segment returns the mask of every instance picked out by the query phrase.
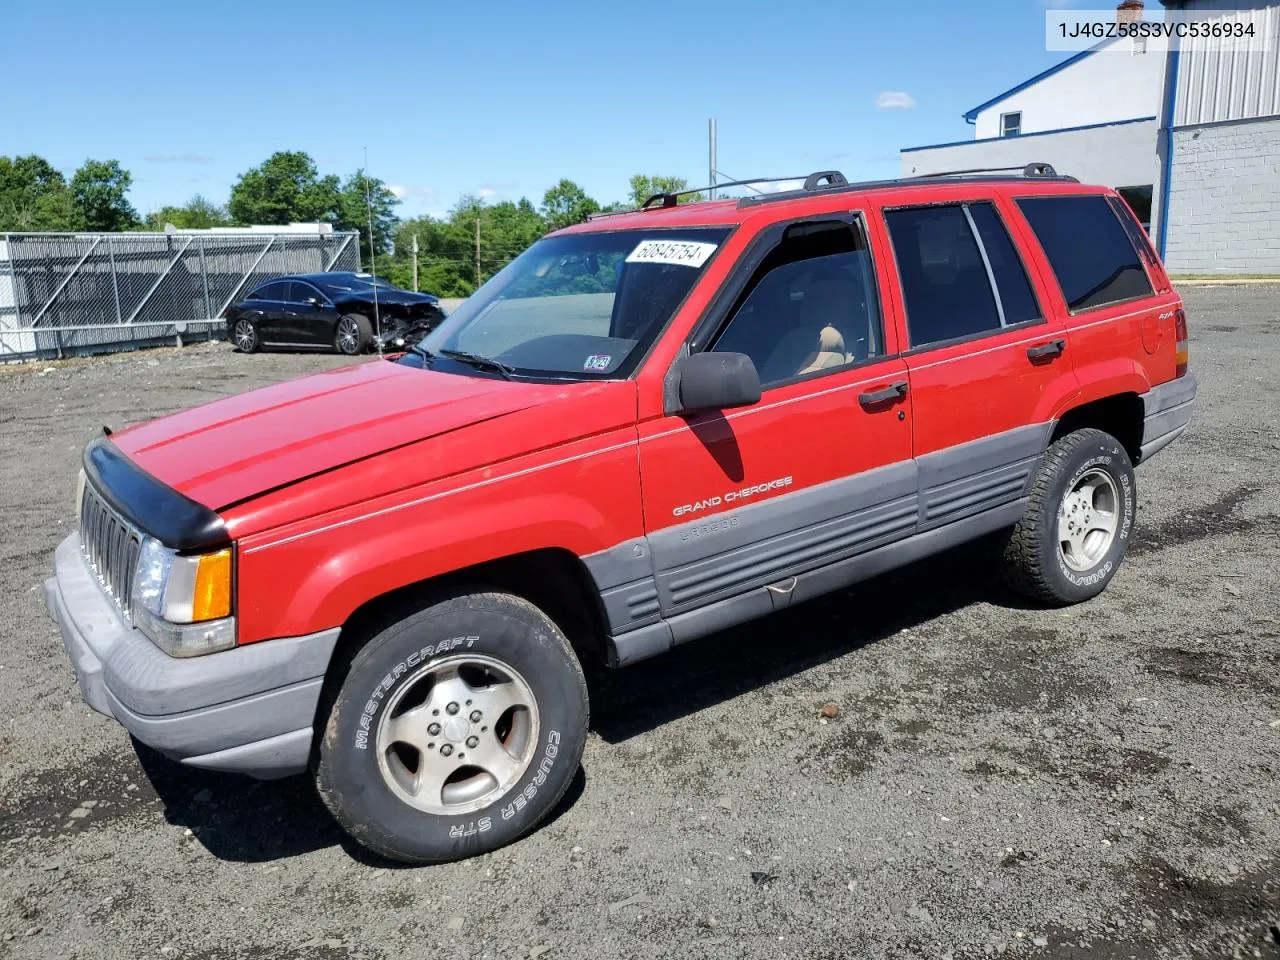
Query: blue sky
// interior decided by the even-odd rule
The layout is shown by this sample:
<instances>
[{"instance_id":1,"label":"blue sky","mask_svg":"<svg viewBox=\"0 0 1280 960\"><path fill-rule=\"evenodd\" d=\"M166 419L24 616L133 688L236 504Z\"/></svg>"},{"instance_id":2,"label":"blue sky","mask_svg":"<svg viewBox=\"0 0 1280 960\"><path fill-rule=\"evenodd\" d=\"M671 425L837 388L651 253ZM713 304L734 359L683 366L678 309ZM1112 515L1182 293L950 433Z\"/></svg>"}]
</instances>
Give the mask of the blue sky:
<instances>
[{"instance_id":1,"label":"blue sky","mask_svg":"<svg viewBox=\"0 0 1280 960\"><path fill-rule=\"evenodd\" d=\"M16 1L0 17L0 66L6 79L0 122L0 154L40 153L69 175L86 157L119 159L135 176L131 199L142 213L199 193L223 203L236 176L278 149L305 149L325 173L347 174L360 166L367 146L371 171L402 194L401 216L444 213L461 194L539 201L544 190L564 175L603 202L625 198L631 173L676 174L700 185L707 180L707 117L719 119L719 168L736 177L786 175L834 167L856 178L897 175L899 148L969 138L961 113L1068 56L1044 51L1044 10L1072 0L916 0L908 3L669 0L451 3L428 0L215 0L211 2L64 0Z\"/></svg>"}]
</instances>

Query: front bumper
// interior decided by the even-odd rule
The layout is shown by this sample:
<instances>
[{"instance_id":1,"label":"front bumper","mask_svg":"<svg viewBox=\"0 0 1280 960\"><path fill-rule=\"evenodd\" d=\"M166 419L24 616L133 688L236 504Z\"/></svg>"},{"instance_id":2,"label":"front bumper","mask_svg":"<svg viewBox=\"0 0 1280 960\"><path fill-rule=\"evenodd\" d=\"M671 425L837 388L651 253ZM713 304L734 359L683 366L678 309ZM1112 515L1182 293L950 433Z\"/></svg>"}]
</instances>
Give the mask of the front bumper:
<instances>
[{"instance_id":1,"label":"front bumper","mask_svg":"<svg viewBox=\"0 0 1280 960\"><path fill-rule=\"evenodd\" d=\"M1198 386L1198 381L1193 373L1188 372L1181 377L1156 386L1150 391L1141 395L1144 406L1144 427L1139 461L1143 462L1180 436L1190 424Z\"/></svg>"},{"instance_id":2,"label":"front bumper","mask_svg":"<svg viewBox=\"0 0 1280 960\"><path fill-rule=\"evenodd\" d=\"M116 719L139 741L190 766L243 773L267 780L305 771L313 738L313 726L323 680L339 632L337 628L302 637L275 639L201 657L173 659L123 620L85 562L76 533L61 542L55 554L55 574L44 583L46 607L58 625L85 701L94 709Z\"/></svg>"}]
</instances>

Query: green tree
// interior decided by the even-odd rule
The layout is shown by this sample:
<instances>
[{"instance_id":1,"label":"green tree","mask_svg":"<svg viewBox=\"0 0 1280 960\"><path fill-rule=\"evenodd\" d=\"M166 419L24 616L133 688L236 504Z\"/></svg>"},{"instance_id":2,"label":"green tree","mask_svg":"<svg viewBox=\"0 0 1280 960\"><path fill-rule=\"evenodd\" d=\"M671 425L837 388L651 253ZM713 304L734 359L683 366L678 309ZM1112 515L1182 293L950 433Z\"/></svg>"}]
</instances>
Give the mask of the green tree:
<instances>
[{"instance_id":1,"label":"green tree","mask_svg":"<svg viewBox=\"0 0 1280 960\"><path fill-rule=\"evenodd\" d=\"M568 179L561 179L556 185L545 192L542 203L541 214L548 230L557 230L586 220L588 216L600 210L600 206L595 200L588 196L580 186Z\"/></svg>"},{"instance_id":2,"label":"green tree","mask_svg":"<svg viewBox=\"0 0 1280 960\"><path fill-rule=\"evenodd\" d=\"M163 231L167 223L179 229L203 229L231 225L232 221L226 210L197 193L183 207L167 206L149 214L146 220L146 228L153 231Z\"/></svg>"},{"instance_id":3,"label":"green tree","mask_svg":"<svg viewBox=\"0 0 1280 960\"><path fill-rule=\"evenodd\" d=\"M260 165L243 173L232 187L228 209L234 219L241 224L286 224L292 222L337 221L340 217L340 182L338 177L331 175L320 177L313 159L304 152L276 152Z\"/></svg>"},{"instance_id":4,"label":"green tree","mask_svg":"<svg viewBox=\"0 0 1280 960\"><path fill-rule=\"evenodd\" d=\"M412 283L412 248L414 235L418 240L419 288L441 296L468 296L475 290L477 271L477 223L479 227L479 275L481 283L487 280L546 232L548 223L528 199L487 205L479 197L467 195L460 198L445 219L427 217L412 219L401 224L395 234L395 257L387 263L379 262L379 271L398 284L407 286Z\"/></svg>"},{"instance_id":5,"label":"green tree","mask_svg":"<svg viewBox=\"0 0 1280 960\"><path fill-rule=\"evenodd\" d=\"M380 258L390 251L399 221L395 211L400 201L380 179L366 176L364 170L358 170L345 181L339 193L335 227L345 230L358 230L360 234L362 263L372 263L374 252ZM370 210L372 214L374 244L371 252L369 234Z\"/></svg>"},{"instance_id":6,"label":"green tree","mask_svg":"<svg viewBox=\"0 0 1280 960\"><path fill-rule=\"evenodd\" d=\"M671 176L651 176L637 173L630 178L630 204L634 207L639 207L652 195L667 193L675 193L688 189L687 179ZM695 202L700 198L696 193L678 198L679 203Z\"/></svg>"},{"instance_id":7,"label":"green tree","mask_svg":"<svg viewBox=\"0 0 1280 960\"><path fill-rule=\"evenodd\" d=\"M133 177L116 160L98 161L88 159L74 174L69 187L85 227L90 230L106 232L128 230L138 223L138 214L126 197Z\"/></svg>"},{"instance_id":8,"label":"green tree","mask_svg":"<svg viewBox=\"0 0 1280 960\"><path fill-rule=\"evenodd\" d=\"M0 156L0 230L17 231L70 231L84 228L83 220L63 175L44 159L36 155L13 157Z\"/></svg>"}]
</instances>

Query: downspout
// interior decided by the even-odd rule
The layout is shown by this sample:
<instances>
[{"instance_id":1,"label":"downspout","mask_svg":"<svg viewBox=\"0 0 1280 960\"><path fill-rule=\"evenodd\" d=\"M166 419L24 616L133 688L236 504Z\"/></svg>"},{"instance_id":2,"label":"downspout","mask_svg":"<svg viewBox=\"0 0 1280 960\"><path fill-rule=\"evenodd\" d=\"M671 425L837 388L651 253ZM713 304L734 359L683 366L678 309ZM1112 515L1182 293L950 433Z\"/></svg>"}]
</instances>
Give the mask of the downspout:
<instances>
[{"instance_id":1,"label":"downspout","mask_svg":"<svg viewBox=\"0 0 1280 960\"><path fill-rule=\"evenodd\" d=\"M1173 171L1174 141L1173 131L1175 116L1177 84L1180 53L1180 48L1175 37L1168 57L1165 82L1162 128L1160 132L1163 136L1165 149L1158 235L1157 242L1160 259L1164 261L1167 251L1169 206L1171 197Z\"/></svg>"}]
</instances>

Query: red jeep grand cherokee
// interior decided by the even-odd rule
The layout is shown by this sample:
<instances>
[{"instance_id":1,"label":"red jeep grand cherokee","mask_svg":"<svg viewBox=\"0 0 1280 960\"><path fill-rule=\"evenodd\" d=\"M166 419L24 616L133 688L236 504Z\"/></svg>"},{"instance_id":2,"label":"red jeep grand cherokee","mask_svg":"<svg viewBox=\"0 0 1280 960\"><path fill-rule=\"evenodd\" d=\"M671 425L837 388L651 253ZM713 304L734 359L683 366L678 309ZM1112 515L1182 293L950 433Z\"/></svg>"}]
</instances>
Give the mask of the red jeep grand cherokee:
<instances>
[{"instance_id":1,"label":"red jeep grand cherokee","mask_svg":"<svg viewBox=\"0 0 1280 960\"><path fill-rule=\"evenodd\" d=\"M444 862L495 848L531 830L555 805L578 768L589 723L581 656L624 665L985 534L1007 530L1004 564L1017 587L1046 604L1077 603L1100 593L1121 564L1135 517L1134 468L1186 429L1195 395L1182 305L1135 218L1117 195L1034 165L1019 173L852 184L830 171L787 193L684 205L660 195L638 212L602 217L541 239L410 351L238 395L101 437L85 450L77 532L60 545L45 593L87 702L151 746L189 765L270 778L312 770L324 801L352 836L388 858Z\"/></svg>"}]
</instances>

